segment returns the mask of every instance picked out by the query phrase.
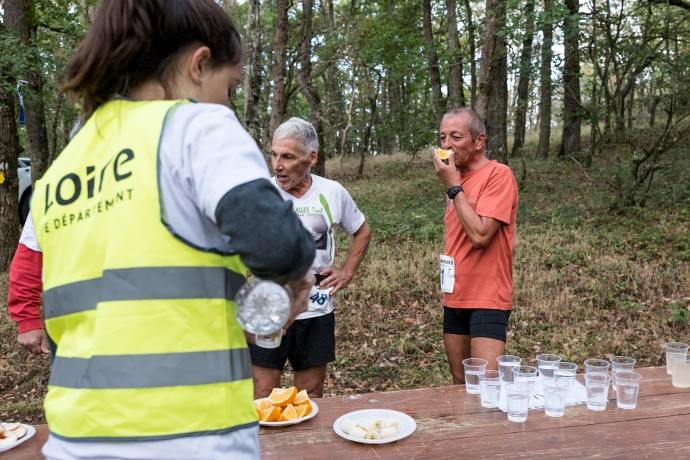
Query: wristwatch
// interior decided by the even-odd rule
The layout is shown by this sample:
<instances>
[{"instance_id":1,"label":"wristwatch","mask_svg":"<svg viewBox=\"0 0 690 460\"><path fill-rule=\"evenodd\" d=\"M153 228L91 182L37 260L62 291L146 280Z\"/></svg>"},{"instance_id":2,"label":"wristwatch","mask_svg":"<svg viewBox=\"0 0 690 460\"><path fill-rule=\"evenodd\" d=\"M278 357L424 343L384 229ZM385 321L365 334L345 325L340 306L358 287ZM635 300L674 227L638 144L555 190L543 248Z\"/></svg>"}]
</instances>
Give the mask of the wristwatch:
<instances>
[{"instance_id":1,"label":"wristwatch","mask_svg":"<svg viewBox=\"0 0 690 460\"><path fill-rule=\"evenodd\" d=\"M464 191L462 187L458 185L450 187L447 191L447 195L451 201L452 200L453 200L456 195L461 192Z\"/></svg>"}]
</instances>

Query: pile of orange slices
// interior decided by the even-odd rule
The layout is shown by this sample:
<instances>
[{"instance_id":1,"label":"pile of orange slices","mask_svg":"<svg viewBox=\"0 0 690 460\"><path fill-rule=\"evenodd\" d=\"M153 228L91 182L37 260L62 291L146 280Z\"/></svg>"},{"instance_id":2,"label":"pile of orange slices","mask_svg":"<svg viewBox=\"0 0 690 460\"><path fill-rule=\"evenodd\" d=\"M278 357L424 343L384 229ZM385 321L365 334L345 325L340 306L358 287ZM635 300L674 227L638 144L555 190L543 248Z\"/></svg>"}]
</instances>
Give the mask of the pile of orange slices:
<instances>
[{"instance_id":1,"label":"pile of orange slices","mask_svg":"<svg viewBox=\"0 0 690 460\"><path fill-rule=\"evenodd\" d=\"M264 398L256 401L255 404L259 420L265 422L279 422L296 420L304 417L311 413L313 408L306 390L298 391L295 386L287 388L274 388L268 398Z\"/></svg>"}]
</instances>

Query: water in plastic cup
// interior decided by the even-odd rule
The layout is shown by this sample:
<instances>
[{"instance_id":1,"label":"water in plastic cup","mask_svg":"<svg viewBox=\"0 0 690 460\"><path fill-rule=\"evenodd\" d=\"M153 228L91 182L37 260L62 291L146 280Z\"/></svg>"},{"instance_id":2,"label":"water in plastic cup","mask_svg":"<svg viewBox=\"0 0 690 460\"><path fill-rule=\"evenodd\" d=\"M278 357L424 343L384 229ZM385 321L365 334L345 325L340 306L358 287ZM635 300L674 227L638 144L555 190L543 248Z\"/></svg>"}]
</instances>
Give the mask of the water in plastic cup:
<instances>
[{"instance_id":1,"label":"water in plastic cup","mask_svg":"<svg viewBox=\"0 0 690 460\"><path fill-rule=\"evenodd\" d=\"M609 378L608 374L596 373L585 374L585 379L587 394L587 408L594 411L603 411L606 407L609 384Z\"/></svg>"},{"instance_id":2,"label":"water in plastic cup","mask_svg":"<svg viewBox=\"0 0 690 460\"><path fill-rule=\"evenodd\" d=\"M617 407L621 409L635 409L638 397L641 374L630 371L617 371L615 376L617 397Z\"/></svg>"},{"instance_id":3,"label":"water in plastic cup","mask_svg":"<svg viewBox=\"0 0 690 460\"><path fill-rule=\"evenodd\" d=\"M513 382L513 375L512 370L515 366L519 366L523 360L520 357L512 355L500 355L497 359L499 370L503 375L503 382Z\"/></svg>"},{"instance_id":4,"label":"water in plastic cup","mask_svg":"<svg viewBox=\"0 0 690 460\"><path fill-rule=\"evenodd\" d=\"M536 356L537 366L539 370L539 375L543 378L552 378L555 367L555 364L561 361L561 356L554 354L540 354Z\"/></svg>"},{"instance_id":5,"label":"water in plastic cup","mask_svg":"<svg viewBox=\"0 0 690 460\"><path fill-rule=\"evenodd\" d=\"M585 374L596 373L602 373L607 374L611 364L609 361L601 359L592 358L584 360L585 370Z\"/></svg>"},{"instance_id":6,"label":"water in plastic cup","mask_svg":"<svg viewBox=\"0 0 690 460\"><path fill-rule=\"evenodd\" d=\"M487 408L498 408L502 377L502 373L500 371L492 370L486 370L483 376L480 377L480 390L481 406Z\"/></svg>"},{"instance_id":7,"label":"water in plastic cup","mask_svg":"<svg viewBox=\"0 0 690 460\"><path fill-rule=\"evenodd\" d=\"M687 343L675 342L669 342L662 345L666 355L666 366L667 374L672 375L672 371L673 365L677 362L682 362L687 355L689 347Z\"/></svg>"},{"instance_id":8,"label":"water in plastic cup","mask_svg":"<svg viewBox=\"0 0 690 460\"><path fill-rule=\"evenodd\" d=\"M552 417L561 417L564 415L568 389L570 382L569 380L559 379L545 379L543 382L544 390L545 412L546 415Z\"/></svg>"},{"instance_id":9,"label":"water in plastic cup","mask_svg":"<svg viewBox=\"0 0 690 460\"><path fill-rule=\"evenodd\" d=\"M554 375L554 379L559 380L565 380L568 384L568 388L570 388L575 380L577 371L579 366L577 364L569 362L560 362L555 364Z\"/></svg>"},{"instance_id":10,"label":"water in plastic cup","mask_svg":"<svg viewBox=\"0 0 690 460\"><path fill-rule=\"evenodd\" d=\"M673 370L672 377L672 383L674 387L681 388L690 388L690 358L686 358L686 361L682 363L676 363Z\"/></svg>"},{"instance_id":11,"label":"water in plastic cup","mask_svg":"<svg viewBox=\"0 0 690 460\"><path fill-rule=\"evenodd\" d=\"M484 374L488 361L480 358L468 358L462 361L464 367L466 391L471 394L480 394L480 376Z\"/></svg>"},{"instance_id":12,"label":"water in plastic cup","mask_svg":"<svg viewBox=\"0 0 690 460\"><path fill-rule=\"evenodd\" d=\"M512 368L513 376L513 382L518 383L523 383L527 385L530 392L534 389L535 384L537 380L538 369L532 366L520 365Z\"/></svg>"},{"instance_id":13,"label":"water in plastic cup","mask_svg":"<svg viewBox=\"0 0 690 460\"><path fill-rule=\"evenodd\" d=\"M255 334L255 345L265 348L276 348L280 346L282 338L283 332L282 328L281 329L272 333L262 334Z\"/></svg>"},{"instance_id":14,"label":"water in plastic cup","mask_svg":"<svg viewBox=\"0 0 690 460\"><path fill-rule=\"evenodd\" d=\"M620 371L625 370L632 371L636 362L635 358L623 356L613 356L609 358L610 364L611 362L612 380L614 391L616 387L615 377L616 371Z\"/></svg>"},{"instance_id":15,"label":"water in plastic cup","mask_svg":"<svg viewBox=\"0 0 690 460\"><path fill-rule=\"evenodd\" d=\"M527 420L529 407L530 391L529 385L523 382L514 382L505 384L508 420L515 422L524 422Z\"/></svg>"}]
</instances>

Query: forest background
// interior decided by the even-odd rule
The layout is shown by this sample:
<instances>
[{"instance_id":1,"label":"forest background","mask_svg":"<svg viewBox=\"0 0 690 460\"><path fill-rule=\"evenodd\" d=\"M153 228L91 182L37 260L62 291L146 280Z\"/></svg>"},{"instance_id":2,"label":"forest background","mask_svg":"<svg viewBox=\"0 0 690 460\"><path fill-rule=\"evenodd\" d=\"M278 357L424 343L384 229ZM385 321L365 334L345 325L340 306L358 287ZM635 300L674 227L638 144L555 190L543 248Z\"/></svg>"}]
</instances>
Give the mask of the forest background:
<instances>
[{"instance_id":1,"label":"forest background","mask_svg":"<svg viewBox=\"0 0 690 460\"><path fill-rule=\"evenodd\" d=\"M387 1L329 0L248 0L243 2L219 1L241 30L246 51L243 84L233 96L230 104L265 153L274 128L290 115L306 118L315 124L323 148L315 172L340 181L349 189L375 231L372 246L353 284L338 297L338 360L329 367L326 393L339 394L450 384L442 343L437 266L443 243L443 193L430 161L440 118L449 108L462 105L474 108L488 123L488 156L512 166L521 191L514 271L516 294L507 350L530 361L537 352L555 352L580 364L587 356L634 355L642 366L662 363L661 342L688 339L690 306L690 2L683 0L540 0L391 0ZM16 329L6 312L7 271L20 234L17 170L17 157L31 157L32 179L37 181L66 143L79 111L59 90L66 63L94 17L99 1L3 0L0 14L0 215L0 420L43 421L41 402L50 372L46 357L33 358L15 344ZM20 88L25 124L19 124Z\"/></svg>"}]
</instances>

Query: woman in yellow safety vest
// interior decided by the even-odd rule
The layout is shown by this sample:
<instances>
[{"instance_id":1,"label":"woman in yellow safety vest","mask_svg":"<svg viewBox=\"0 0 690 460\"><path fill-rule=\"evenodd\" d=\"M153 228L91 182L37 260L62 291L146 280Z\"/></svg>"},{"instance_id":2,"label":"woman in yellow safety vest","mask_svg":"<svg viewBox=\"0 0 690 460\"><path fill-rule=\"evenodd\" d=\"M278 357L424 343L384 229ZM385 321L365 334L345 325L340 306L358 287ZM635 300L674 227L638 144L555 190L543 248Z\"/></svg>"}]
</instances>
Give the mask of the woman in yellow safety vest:
<instances>
[{"instance_id":1,"label":"woman in yellow safety vest","mask_svg":"<svg viewBox=\"0 0 690 460\"><path fill-rule=\"evenodd\" d=\"M212 0L104 0L88 33L69 64L64 89L82 104L84 125L37 184L32 203L32 213L42 257L46 330L57 347L44 408L51 434L42 451L47 458L214 459L259 458L257 417L253 402L251 364L244 333L235 320L234 296L249 270L259 277L289 284L295 294L293 313L306 307L306 297L314 277L306 273L314 257L313 240L270 182L268 169L260 150L227 105L229 94L240 84L242 60L240 37L230 17Z\"/></svg>"}]
</instances>

